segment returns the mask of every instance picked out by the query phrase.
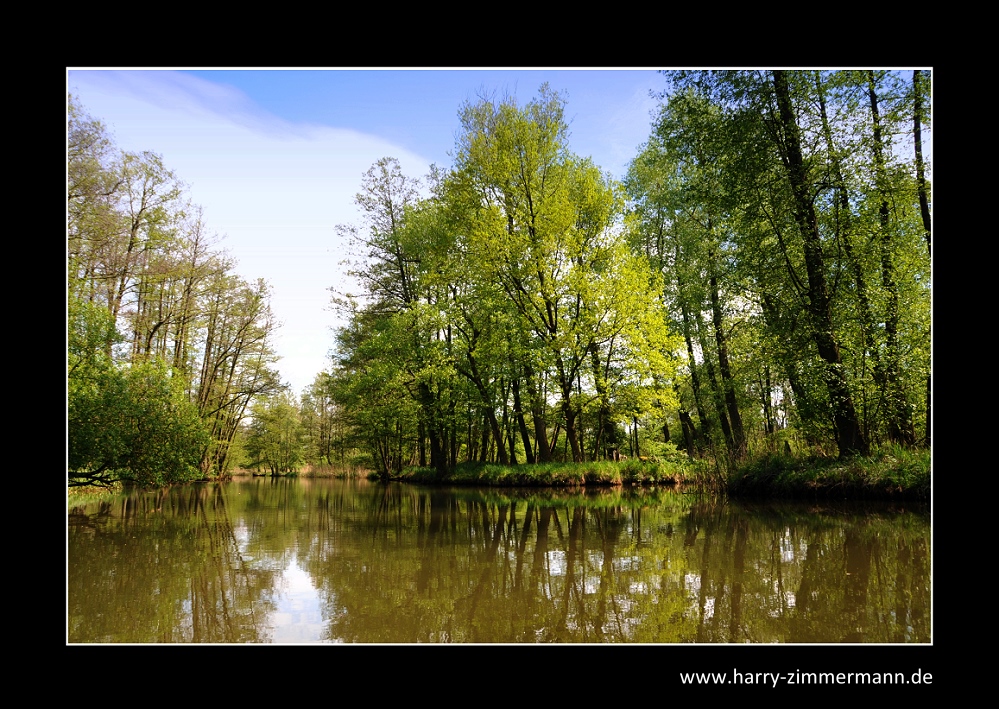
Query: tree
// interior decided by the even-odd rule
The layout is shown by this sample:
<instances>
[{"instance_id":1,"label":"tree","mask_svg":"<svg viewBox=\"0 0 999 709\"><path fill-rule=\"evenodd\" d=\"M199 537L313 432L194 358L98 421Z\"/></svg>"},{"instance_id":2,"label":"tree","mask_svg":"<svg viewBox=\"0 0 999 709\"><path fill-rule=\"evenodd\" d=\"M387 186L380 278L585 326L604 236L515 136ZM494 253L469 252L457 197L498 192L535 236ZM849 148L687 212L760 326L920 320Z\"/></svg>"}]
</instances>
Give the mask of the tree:
<instances>
[{"instance_id":1,"label":"tree","mask_svg":"<svg viewBox=\"0 0 999 709\"><path fill-rule=\"evenodd\" d=\"M430 174L430 197L417 198L416 182L404 177L394 159L381 160L366 173L357 202L365 212L365 225L340 229L363 253L353 272L363 289L360 297L339 299L349 324L340 331L332 376L337 405L353 419L354 430L367 439L378 469L386 474L410 461L429 464L442 475L456 464L464 432L464 460L516 462L521 454L530 462L551 460L561 433L574 460L582 461L590 444L594 456L602 455L602 439L616 436L615 394L623 388L656 392L659 400L670 401L675 339L670 335L658 295L662 287L641 256L629 252L621 229L622 191L592 163L568 152L562 99L543 86L540 98L521 108L512 100L465 105L455 169ZM586 441L589 420L596 420L591 442ZM556 394L556 410L549 403L549 392Z\"/></svg>"},{"instance_id":2,"label":"tree","mask_svg":"<svg viewBox=\"0 0 999 709\"><path fill-rule=\"evenodd\" d=\"M114 328L106 309L73 299L70 308L71 316L68 388L68 468L70 486L105 485L121 482L152 486L200 478L199 461L208 436L196 408L186 397L183 382L162 364L150 362L126 366L116 365L103 351L103 345Z\"/></svg>"},{"instance_id":3,"label":"tree","mask_svg":"<svg viewBox=\"0 0 999 709\"><path fill-rule=\"evenodd\" d=\"M512 98L501 102L486 100L462 108L463 131L459 138L455 175L469 195L464 247L473 277L499 284L521 327L533 340L523 351L537 354L534 362L525 363L524 373L541 370L550 376L560 398L559 415L575 462L584 460L578 420L585 402L594 396L593 389L582 385L592 366L593 356L614 360L614 347L627 346L632 357L656 359L666 380L670 375L667 330L648 270L634 263L616 227L623 206L620 190L589 161L573 156L568 150L563 98L543 85L537 98L521 108ZM535 383L535 422L539 421L540 408ZM545 459L548 447L539 443L539 458Z\"/></svg>"},{"instance_id":4,"label":"tree","mask_svg":"<svg viewBox=\"0 0 999 709\"><path fill-rule=\"evenodd\" d=\"M364 307L341 301L361 323L354 333L362 338L378 336L377 351L368 348L365 339L343 340L356 348L347 356L371 356L389 365L368 368L369 375L378 372L386 376L394 389L404 390L417 406L417 439L421 464L427 464L423 440L429 439L430 466L443 475L453 464L448 449L449 372L446 363L447 338L442 333L442 286L430 276L447 247L434 241L440 234L434 223L432 214L422 214L418 206L419 182L406 177L395 158L382 158L366 172L355 201L365 214L362 227L346 225L337 228L362 255L349 272L359 280L363 289ZM380 452L375 458L401 467L401 456L389 456L378 437Z\"/></svg>"},{"instance_id":5,"label":"tree","mask_svg":"<svg viewBox=\"0 0 999 709\"><path fill-rule=\"evenodd\" d=\"M394 339L386 329L393 323L369 310L350 303L351 310L347 322L338 332L330 383L332 399L342 412L351 430L348 441L368 450L373 468L383 477L399 471L413 460L411 446L418 437L419 406L406 385L407 376L398 357L406 351L394 347Z\"/></svg>"},{"instance_id":6,"label":"tree","mask_svg":"<svg viewBox=\"0 0 999 709\"><path fill-rule=\"evenodd\" d=\"M922 145L922 129L924 118L924 97L923 92L928 90L929 82L923 78L921 70L914 70L912 78L913 86L913 129L917 192L919 201L921 221L925 235L928 255L931 249L931 220L929 204L929 191L925 174L925 168ZM925 445L929 446L931 439L931 377L927 371L926 382L926 403Z\"/></svg>"},{"instance_id":7,"label":"tree","mask_svg":"<svg viewBox=\"0 0 999 709\"><path fill-rule=\"evenodd\" d=\"M342 466L347 462L347 451L354 448L348 444L348 417L334 399L333 382L331 375L327 372L317 374L311 385L306 388L301 397L300 418L302 422L307 447L305 456L307 462L315 466L338 464Z\"/></svg>"},{"instance_id":8,"label":"tree","mask_svg":"<svg viewBox=\"0 0 999 709\"><path fill-rule=\"evenodd\" d=\"M229 464L228 449L254 397L270 395L280 389L279 379L272 367L275 360L269 341L275 325L268 301L268 287L261 279L252 285L233 275L217 272L208 283L203 315L204 325L200 367L192 385L192 391L200 415L210 427L212 441L203 451L201 467L205 475L222 475L227 473Z\"/></svg>"},{"instance_id":9,"label":"tree","mask_svg":"<svg viewBox=\"0 0 999 709\"><path fill-rule=\"evenodd\" d=\"M107 483L125 479L150 484L188 478L191 446L198 447L200 475L224 475L228 468L228 449L252 398L277 389L270 343L274 326L265 283L249 284L232 275L233 262L218 251L201 218L201 211L185 201L182 184L154 152L130 153L117 150L102 124L88 115L72 96L67 106L67 236L68 376L72 478ZM158 448L165 441L177 445L174 455ZM200 421L196 428L191 420L192 409ZM159 460L164 470L153 470Z\"/></svg>"},{"instance_id":10,"label":"tree","mask_svg":"<svg viewBox=\"0 0 999 709\"><path fill-rule=\"evenodd\" d=\"M303 461L305 456L305 433L299 414L299 410L293 396L285 391L268 397L256 399L251 407L251 421L244 444L248 460L246 465L253 467L266 466L274 474L295 472Z\"/></svg>"},{"instance_id":11,"label":"tree","mask_svg":"<svg viewBox=\"0 0 999 709\"><path fill-rule=\"evenodd\" d=\"M911 445L921 389L928 372L928 260L914 248L926 231L919 218L918 164L893 145L894 137L905 135L920 107L896 72L713 71L668 73L672 85L644 154L633 164L629 184L640 232L636 242L669 278L666 297L687 340L691 388L680 387L705 422L716 419L726 440L735 443L739 418L747 435L755 421L772 438L780 407L809 442L820 448L824 439L834 439L841 455L867 452L872 441L893 440ZM693 421L681 411L681 422L693 434Z\"/></svg>"},{"instance_id":12,"label":"tree","mask_svg":"<svg viewBox=\"0 0 999 709\"><path fill-rule=\"evenodd\" d=\"M100 262L108 251L119 224L119 217L116 208L118 194L123 182L117 162L117 152L103 124L87 114L71 94L67 106L67 129L68 269L70 294L89 300L97 299L100 282Z\"/></svg>"}]
</instances>

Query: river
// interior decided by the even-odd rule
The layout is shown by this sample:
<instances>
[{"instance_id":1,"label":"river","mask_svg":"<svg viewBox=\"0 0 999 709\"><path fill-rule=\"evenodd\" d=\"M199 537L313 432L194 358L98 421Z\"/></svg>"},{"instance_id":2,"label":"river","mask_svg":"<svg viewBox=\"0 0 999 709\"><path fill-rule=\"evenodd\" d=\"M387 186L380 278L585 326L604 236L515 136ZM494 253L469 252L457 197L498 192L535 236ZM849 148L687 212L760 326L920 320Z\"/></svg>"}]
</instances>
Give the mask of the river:
<instances>
[{"instance_id":1,"label":"river","mask_svg":"<svg viewBox=\"0 0 999 709\"><path fill-rule=\"evenodd\" d=\"M69 643L663 643L900 643L931 643L930 514L922 504L746 503L664 489L620 488L583 492L536 489L427 488L409 485L306 478L236 478L233 482L196 484L114 496L97 502L69 506L67 558L68 589L67 638Z\"/></svg>"}]
</instances>

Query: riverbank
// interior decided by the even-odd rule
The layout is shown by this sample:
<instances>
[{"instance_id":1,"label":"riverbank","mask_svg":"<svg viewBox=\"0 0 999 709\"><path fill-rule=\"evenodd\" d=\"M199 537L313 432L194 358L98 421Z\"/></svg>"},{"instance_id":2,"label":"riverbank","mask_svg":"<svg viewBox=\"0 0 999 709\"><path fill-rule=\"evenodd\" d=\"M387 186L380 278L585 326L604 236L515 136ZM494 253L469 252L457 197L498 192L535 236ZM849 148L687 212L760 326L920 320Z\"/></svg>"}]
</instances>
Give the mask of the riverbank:
<instances>
[{"instance_id":1,"label":"riverbank","mask_svg":"<svg viewBox=\"0 0 999 709\"><path fill-rule=\"evenodd\" d=\"M658 485L724 493L734 498L801 499L896 499L929 501L931 492L931 454L929 450L886 447L868 456L859 456L843 460L819 456L799 456L788 454L769 454L752 458L726 472L709 459L692 459L681 453L666 460L652 459L574 463L549 463L506 466L489 463L462 463L450 474L440 475L430 467L410 467L390 476L391 480L420 484L510 487L607 487L629 485ZM289 475L295 477L378 477L360 468L306 468ZM120 484L109 488L69 488L68 495L72 505L87 497L104 497L120 490ZM252 471L233 471L232 476L250 476Z\"/></svg>"},{"instance_id":2,"label":"riverbank","mask_svg":"<svg viewBox=\"0 0 999 709\"><path fill-rule=\"evenodd\" d=\"M654 484L698 488L724 492L733 497L760 497L790 499L811 498L929 500L931 487L931 451L889 447L869 455L844 459L771 453L748 460L726 473L709 461L677 457L672 460L641 460L530 464L507 466L485 463L460 464L452 473L442 475L430 467L410 467L390 477L394 480L423 484L574 487Z\"/></svg>"},{"instance_id":3,"label":"riverbank","mask_svg":"<svg viewBox=\"0 0 999 709\"><path fill-rule=\"evenodd\" d=\"M908 449L890 445L867 456L857 456L843 460L814 456L768 455L747 462L734 471L727 479L727 493L733 497L877 499L904 499L929 501L931 493L931 451L926 449Z\"/></svg>"},{"instance_id":4,"label":"riverbank","mask_svg":"<svg viewBox=\"0 0 999 709\"><path fill-rule=\"evenodd\" d=\"M644 460L630 460L621 462L601 461L578 463L551 463L508 465L485 463L460 463L453 472L442 476L436 470L426 467L409 467L390 479L421 484L481 485L486 486L532 486L555 487L604 486L647 484L676 485L706 480L695 461L679 463Z\"/></svg>"}]
</instances>

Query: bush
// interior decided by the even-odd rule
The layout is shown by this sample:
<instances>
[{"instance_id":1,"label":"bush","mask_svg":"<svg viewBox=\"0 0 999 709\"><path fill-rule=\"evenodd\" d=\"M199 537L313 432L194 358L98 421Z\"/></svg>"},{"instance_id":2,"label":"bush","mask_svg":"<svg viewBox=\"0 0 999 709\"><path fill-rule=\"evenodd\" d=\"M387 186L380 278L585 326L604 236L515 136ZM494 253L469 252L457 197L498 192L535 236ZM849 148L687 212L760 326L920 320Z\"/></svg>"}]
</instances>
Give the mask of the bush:
<instances>
[{"instance_id":1,"label":"bush","mask_svg":"<svg viewBox=\"0 0 999 709\"><path fill-rule=\"evenodd\" d=\"M68 397L68 464L70 485L109 485L118 482L128 482L144 486L154 486L200 478L201 454L209 439L195 406L187 400L182 383L173 377L168 369L157 364L147 363L121 368L109 362L75 369L69 378Z\"/></svg>"}]
</instances>

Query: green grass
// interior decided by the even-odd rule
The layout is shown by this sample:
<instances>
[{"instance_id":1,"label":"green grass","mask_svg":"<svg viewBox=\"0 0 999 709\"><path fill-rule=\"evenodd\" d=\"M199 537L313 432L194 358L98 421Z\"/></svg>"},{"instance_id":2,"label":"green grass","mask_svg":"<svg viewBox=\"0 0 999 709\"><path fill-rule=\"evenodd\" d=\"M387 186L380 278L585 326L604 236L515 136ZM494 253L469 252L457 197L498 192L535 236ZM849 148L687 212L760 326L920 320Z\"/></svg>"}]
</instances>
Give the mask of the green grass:
<instances>
[{"instance_id":1,"label":"green grass","mask_svg":"<svg viewBox=\"0 0 999 709\"><path fill-rule=\"evenodd\" d=\"M462 463L450 474L441 476L432 468L410 467L390 478L414 483L514 487L548 487L569 488L656 485L694 487L728 493L731 497L930 500L930 451L923 449L912 450L897 446L885 446L868 456L858 456L846 459L771 453L755 457L741 464L726 475L707 462L689 459L685 454L676 453L665 459L527 464L509 466L487 463Z\"/></svg>"},{"instance_id":2,"label":"green grass","mask_svg":"<svg viewBox=\"0 0 999 709\"><path fill-rule=\"evenodd\" d=\"M107 488L95 486L67 487L67 498L68 508L78 507L112 498L121 491L121 484L119 483L114 486Z\"/></svg>"},{"instance_id":3,"label":"green grass","mask_svg":"<svg viewBox=\"0 0 999 709\"><path fill-rule=\"evenodd\" d=\"M735 497L810 497L864 499L910 499L929 500L931 487L931 451L924 449L907 449L900 446L885 446L869 455L840 459L811 456L804 457L776 454L767 454L748 461L737 468L729 475L726 486L729 494Z\"/></svg>"},{"instance_id":4,"label":"green grass","mask_svg":"<svg viewBox=\"0 0 999 709\"><path fill-rule=\"evenodd\" d=\"M669 461L657 460L599 461L579 463L545 463L508 466L488 463L462 463L449 475L441 476L432 468L410 467L391 478L416 483L462 485L571 487L657 484L674 485L689 483L704 483L705 477L701 465L684 457Z\"/></svg>"}]
</instances>

